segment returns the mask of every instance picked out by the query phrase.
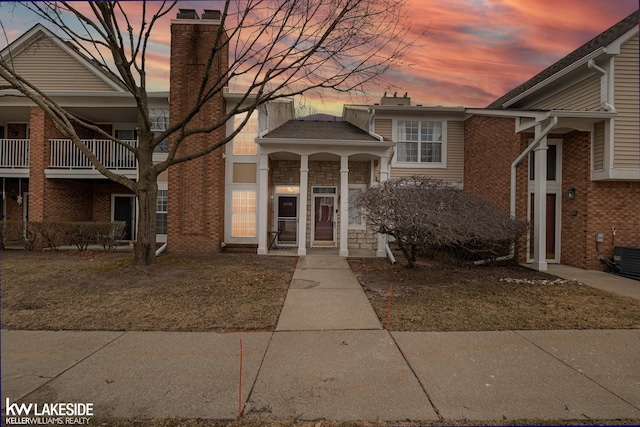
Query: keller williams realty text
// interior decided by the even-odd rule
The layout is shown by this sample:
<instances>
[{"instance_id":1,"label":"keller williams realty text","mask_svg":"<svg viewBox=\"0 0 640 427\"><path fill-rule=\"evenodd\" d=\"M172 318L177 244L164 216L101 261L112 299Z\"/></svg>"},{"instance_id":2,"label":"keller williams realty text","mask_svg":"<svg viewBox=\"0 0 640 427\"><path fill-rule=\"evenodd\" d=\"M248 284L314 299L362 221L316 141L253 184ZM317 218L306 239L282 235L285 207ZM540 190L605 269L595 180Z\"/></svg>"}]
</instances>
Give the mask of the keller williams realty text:
<instances>
[{"instance_id":1,"label":"keller williams realty text","mask_svg":"<svg viewBox=\"0 0 640 427\"><path fill-rule=\"evenodd\" d=\"M38 417L43 416L56 417L60 416L77 417L93 416L93 403L47 403L40 405L36 403L23 404L11 403L9 398L6 398L6 416L34 416Z\"/></svg>"}]
</instances>

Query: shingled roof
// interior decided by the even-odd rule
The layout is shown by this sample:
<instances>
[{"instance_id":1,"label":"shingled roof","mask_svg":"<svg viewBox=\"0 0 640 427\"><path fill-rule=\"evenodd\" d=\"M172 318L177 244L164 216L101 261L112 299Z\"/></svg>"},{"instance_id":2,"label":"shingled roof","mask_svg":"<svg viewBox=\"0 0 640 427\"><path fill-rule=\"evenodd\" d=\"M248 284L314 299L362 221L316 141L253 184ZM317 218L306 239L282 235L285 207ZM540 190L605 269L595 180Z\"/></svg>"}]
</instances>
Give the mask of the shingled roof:
<instances>
[{"instance_id":1,"label":"shingled roof","mask_svg":"<svg viewBox=\"0 0 640 427\"><path fill-rule=\"evenodd\" d=\"M334 122L322 121L289 120L279 127L268 133L264 138L303 139L333 140L348 141L376 141L379 140L368 133L346 121L338 121Z\"/></svg>"},{"instance_id":2,"label":"shingled roof","mask_svg":"<svg viewBox=\"0 0 640 427\"><path fill-rule=\"evenodd\" d=\"M600 48L605 47L612 43L635 26L638 25L638 11L637 10L618 23L597 36L560 60L490 104L485 108L494 109L502 109L502 105L522 93L574 63Z\"/></svg>"}]
</instances>

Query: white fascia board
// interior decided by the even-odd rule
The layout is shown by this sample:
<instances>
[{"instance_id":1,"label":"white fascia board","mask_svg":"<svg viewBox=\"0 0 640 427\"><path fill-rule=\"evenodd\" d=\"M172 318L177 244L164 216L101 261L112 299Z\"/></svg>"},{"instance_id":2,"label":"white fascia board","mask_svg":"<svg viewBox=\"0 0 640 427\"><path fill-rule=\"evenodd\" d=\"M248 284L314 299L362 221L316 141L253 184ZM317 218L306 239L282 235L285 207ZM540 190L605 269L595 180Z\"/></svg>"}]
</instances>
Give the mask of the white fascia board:
<instances>
[{"instance_id":1,"label":"white fascia board","mask_svg":"<svg viewBox=\"0 0 640 427\"><path fill-rule=\"evenodd\" d=\"M45 169L45 177L51 179L51 178L58 179L94 179L107 180L108 178L95 169ZM121 175L133 180L137 179L137 170L113 170L114 173Z\"/></svg>"},{"instance_id":2,"label":"white fascia board","mask_svg":"<svg viewBox=\"0 0 640 427\"><path fill-rule=\"evenodd\" d=\"M512 105L525 98L542 89L551 83L587 64L591 60L605 54L609 54L607 48L603 47L596 50L568 66L518 95L512 98L503 104L502 105L503 108L507 108Z\"/></svg>"},{"instance_id":3,"label":"white fascia board","mask_svg":"<svg viewBox=\"0 0 640 427\"><path fill-rule=\"evenodd\" d=\"M573 110L550 110L547 114L548 117L569 118L576 118L599 119L606 119L615 118L617 114L616 112L602 111L595 111Z\"/></svg>"},{"instance_id":4,"label":"white fascia board","mask_svg":"<svg viewBox=\"0 0 640 427\"><path fill-rule=\"evenodd\" d=\"M9 57L9 54L14 57L19 54L32 43L39 38L40 35L51 37L52 33L41 24L39 23L11 43L0 52L0 56L3 60Z\"/></svg>"},{"instance_id":5,"label":"white fascia board","mask_svg":"<svg viewBox=\"0 0 640 427\"><path fill-rule=\"evenodd\" d=\"M253 93L248 94L247 96L246 92L230 92L228 87L223 87L223 98L227 101L232 101L236 103L236 104L243 100L246 95L244 102L253 102L257 99L257 95Z\"/></svg>"},{"instance_id":6,"label":"white fascia board","mask_svg":"<svg viewBox=\"0 0 640 427\"><path fill-rule=\"evenodd\" d=\"M639 26L637 25L621 36L616 40L607 46L607 49L610 54L619 54L621 46L631 39L633 37L638 34L639 30Z\"/></svg>"},{"instance_id":7,"label":"white fascia board","mask_svg":"<svg viewBox=\"0 0 640 427\"><path fill-rule=\"evenodd\" d=\"M637 169L617 169L613 168L609 169L596 171L591 171L591 181L640 181L640 171Z\"/></svg>"},{"instance_id":8,"label":"white fascia board","mask_svg":"<svg viewBox=\"0 0 640 427\"><path fill-rule=\"evenodd\" d=\"M117 92L124 93L127 91L110 78L106 76L104 72L88 61L82 56L44 26L39 23L32 28L13 43L5 48L1 53L4 60L10 53L14 57L18 55L32 43L41 36L47 37L57 45L57 46L70 55L97 77Z\"/></svg>"},{"instance_id":9,"label":"white fascia board","mask_svg":"<svg viewBox=\"0 0 640 427\"><path fill-rule=\"evenodd\" d=\"M374 105L369 108L375 113L405 113L409 112L425 114L445 114L458 113L462 114L465 113L466 108L461 106L457 107L429 106L388 106Z\"/></svg>"},{"instance_id":10,"label":"white fascia board","mask_svg":"<svg viewBox=\"0 0 640 427\"><path fill-rule=\"evenodd\" d=\"M0 168L0 177L7 178L30 178L30 168Z\"/></svg>"},{"instance_id":11,"label":"white fascia board","mask_svg":"<svg viewBox=\"0 0 640 427\"><path fill-rule=\"evenodd\" d=\"M67 92L50 92L46 94L63 107L136 107L135 100L131 94L127 92L93 92L89 93ZM7 106L31 106L36 105L27 97L17 91L6 91L0 99L0 105ZM168 92L149 93L149 107L169 107L169 96Z\"/></svg>"},{"instance_id":12,"label":"white fascia board","mask_svg":"<svg viewBox=\"0 0 640 427\"><path fill-rule=\"evenodd\" d=\"M265 146L278 144L292 146L292 145L309 146L334 147L356 147L361 148L365 147L380 148L389 148L395 146L395 143L389 141L383 142L378 140L366 141L340 140L312 139L304 139L304 140L285 138L256 138L255 142L260 145L265 145Z\"/></svg>"},{"instance_id":13,"label":"white fascia board","mask_svg":"<svg viewBox=\"0 0 640 427\"><path fill-rule=\"evenodd\" d=\"M524 117L528 117L533 118L536 120L542 120L548 116L548 111L544 110L502 110L494 109L472 108L468 108L466 111L465 120L475 115L480 116L503 117L511 118Z\"/></svg>"}]
</instances>

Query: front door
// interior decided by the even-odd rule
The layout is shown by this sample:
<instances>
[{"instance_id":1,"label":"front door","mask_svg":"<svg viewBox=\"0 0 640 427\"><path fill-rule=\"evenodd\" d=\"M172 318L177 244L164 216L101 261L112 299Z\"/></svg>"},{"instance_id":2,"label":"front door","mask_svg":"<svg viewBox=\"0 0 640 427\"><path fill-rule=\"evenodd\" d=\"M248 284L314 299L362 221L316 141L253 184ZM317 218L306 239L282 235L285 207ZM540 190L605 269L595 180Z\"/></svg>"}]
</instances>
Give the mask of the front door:
<instances>
[{"instance_id":1,"label":"front door","mask_svg":"<svg viewBox=\"0 0 640 427\"><path fill-rule=\"evenodd\" d=\"M547 194L546 209L546 259L549 261L557 261L556 248L556 231L557 227L556 223L557 211L556 206L557 194ZM529 238L530 242L530 246L529 250L531 259L533 257L534 247L534 217L533 213L534 199L534 194L530 194L530 201L531 210L530 219L530 233Z\"/></svg>"},{"instance_id":2,"label":"front door","mask_svg":"<svg viewBox=\"0 0 640 427\"><path fill-rule=\"evenodd\" d=\"M297 246L297 196L278 196L277 212L278 228L278 246Z\"/></svg>"},{"instance_id":3,"label":"front door","mask_svg":"<svg viewBox=\"0 0 640 427\"><path fill-rule=\"evenodd\" d=\"M313 246L335 247L335 196L331 195L314 195L314 200L313 205L314 209L313 222Z\"/></svg>"},{"instance_id":4,"label":"front door","mask_svg":"<svg viewBox=\"0 0 640 427\"><path fill-rule=\"evenodd\" d=\"M112 221L125 222L126 226L123 239L126 240L134 240L135 232L135 196L131 195L121 195L123 196L113 195L113 206Z\"/></svg>"}]
</instances>

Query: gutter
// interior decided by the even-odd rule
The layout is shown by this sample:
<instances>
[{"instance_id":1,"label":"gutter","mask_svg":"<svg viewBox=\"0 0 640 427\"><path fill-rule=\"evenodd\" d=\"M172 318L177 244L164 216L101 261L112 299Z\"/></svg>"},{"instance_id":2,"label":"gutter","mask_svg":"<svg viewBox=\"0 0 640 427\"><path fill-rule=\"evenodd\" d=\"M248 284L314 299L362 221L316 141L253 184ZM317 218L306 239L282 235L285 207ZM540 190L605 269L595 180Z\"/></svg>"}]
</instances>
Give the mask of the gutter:
<instances>
[{"instance_id":1,"label":"gutter","mask_svg":"<svg viewBox=\"0 0 640 427\"><path fill-rule=\"evenodd\" d=\"M502 104L502 108L507 108L537 91L552 82L568 74L593 59L604 54L610 54L605 47L601 47L570 65L561 70L521 93Z\"/></svg>"},{"instance_id":2,"label":"gutter","mask_svg":"<svg viewBox=\"0 0 640 427\"><path fill-rule=\"evenodd\" d=\"M384 142L384 138L378 134L372 131L375 117L375 110L373 110L373 114L370 114L369 126L369 130L368 132L372 137L377 138L380 142Z\"/></svg>"},{"instance_id":3,"label":"gutter","mask_svg":"<svg viewBox=\"0 0 640 427\"><path fill-rule=\"evenodd\" d=\"M615 107L609 103L609 96L610 92L609 87L609 80L610 82L609 74L607 71L596 64L594 59L589 59L587 64L589 69L597 72L601 74L605 79L605 83L602 88L602 97L601 106L607 111L616 112Z\"/></svg>"}]
</instances>

